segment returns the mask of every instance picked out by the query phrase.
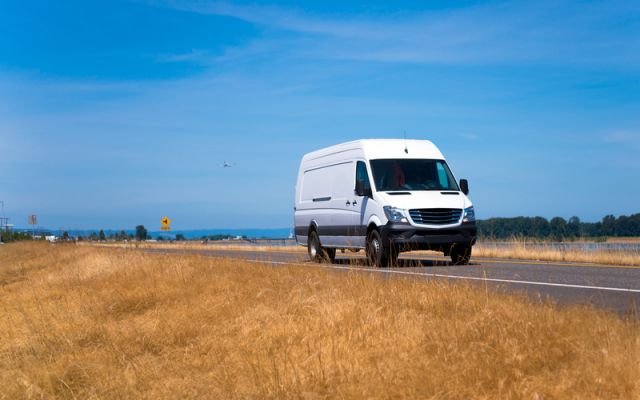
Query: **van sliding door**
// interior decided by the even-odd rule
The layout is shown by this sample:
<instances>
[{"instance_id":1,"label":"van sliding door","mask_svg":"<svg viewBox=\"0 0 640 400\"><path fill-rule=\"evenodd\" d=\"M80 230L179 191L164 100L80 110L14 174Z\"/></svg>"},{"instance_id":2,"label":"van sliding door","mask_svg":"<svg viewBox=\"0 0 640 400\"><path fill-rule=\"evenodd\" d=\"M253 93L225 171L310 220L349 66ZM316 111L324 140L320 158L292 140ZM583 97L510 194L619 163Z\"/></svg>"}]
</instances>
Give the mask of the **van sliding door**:
<instances>
[{"instance_id":1,"label":"van sliding door","mask_svg":"<svg viewBox=\"0 0 640 400\"><path fill-rule=\"evenodd\" d=\"M349 239L353 216L354 211L351 205L351 201L353 197L352 182L354 176L355 164L353 161L345 161L333 165L328 168L331 182L331 198L330 202L331 212L331 218L330 225L325 231L325 236L321 240L323 244L332 247L346 247Z\"/></svg>"},{"instance_id":2,"label":"van sliding door","mask_svg":"<svg viewBox=\"0 0 640 400\"><path fill-rule=\"evenodd\" d=\"M352 246L357 247L364 247L366 238L366 225L368 221L367 211L370 207L370 202L373 200L366 196L359 196L355 194L356 182L359 180L363 180L365 189L371 189L371 186L365 161L357 161L352 193L353 200L351 201L352 217L350 232L350 241Z\"/></svg>"}]
</instances>

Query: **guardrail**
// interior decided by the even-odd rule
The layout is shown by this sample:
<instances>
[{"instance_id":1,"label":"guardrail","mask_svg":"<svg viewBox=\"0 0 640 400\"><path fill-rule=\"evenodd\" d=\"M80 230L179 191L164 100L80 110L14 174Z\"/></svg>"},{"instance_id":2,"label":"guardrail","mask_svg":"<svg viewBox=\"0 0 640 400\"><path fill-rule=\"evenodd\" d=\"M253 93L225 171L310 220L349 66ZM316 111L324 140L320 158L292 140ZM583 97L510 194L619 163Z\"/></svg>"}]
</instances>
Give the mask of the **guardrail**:
<instances>
[{"instance_id":1,"label":"guardrail","mask_svg":"<svg viewBox=\"0 0 640 400\"><path fill-rule=\"evenodd\" d=\"M246 242L256 245L275 246L292 246L296 245L295 239L290 239L245 239Z\"/></svg>"}]
</instances>

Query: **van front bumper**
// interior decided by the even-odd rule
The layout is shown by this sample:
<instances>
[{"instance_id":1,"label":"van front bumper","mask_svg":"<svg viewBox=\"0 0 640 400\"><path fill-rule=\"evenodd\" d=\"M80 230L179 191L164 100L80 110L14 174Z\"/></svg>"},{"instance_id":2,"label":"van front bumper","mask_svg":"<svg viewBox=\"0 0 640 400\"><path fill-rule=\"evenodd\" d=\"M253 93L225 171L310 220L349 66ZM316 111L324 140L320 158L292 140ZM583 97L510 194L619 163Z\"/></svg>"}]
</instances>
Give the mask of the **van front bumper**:
<instances>
[{"instance_id":1,"label":"van front bumper","mask_svg":"<svg viewBox=\"0 0 640 400\"><path fill-rule=\"evenodd\" d=\"M388 223L380 228L383 245L388 246L396 246L401 250L405 251L412 250L427 250L446 251L454 244L471 245L475 244L477 237L477 230L475 222L463 223L457 227L438 229L418 228L408 224Z\"/></svg>"}]
</instances>

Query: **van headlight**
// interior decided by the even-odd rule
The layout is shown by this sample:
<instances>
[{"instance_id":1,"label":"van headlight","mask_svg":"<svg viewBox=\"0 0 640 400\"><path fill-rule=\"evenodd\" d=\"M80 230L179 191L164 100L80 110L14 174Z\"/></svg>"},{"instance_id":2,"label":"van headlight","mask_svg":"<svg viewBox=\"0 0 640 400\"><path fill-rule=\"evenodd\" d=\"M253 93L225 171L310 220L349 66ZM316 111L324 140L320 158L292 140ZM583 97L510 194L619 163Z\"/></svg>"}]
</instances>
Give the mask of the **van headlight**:
<instances>
[{"instance_id":1,"label":"van headlight","mask_svg":"<svg viewBox=\"0 0 640 400\"><path fill-rule=\"evenodd\" d=\"M475 221L475 213L474 208L472 205L471 207L465 208L464 211L463 218L463 222L471 222Z\"/></svg>"},{"instance_id":2,"label":"van headlight","mask_svg":"<svg viewBox=\"0 0 640 400\"><path fill-rule=\"evenodd\" d=\"M399 208L388 206L384 206L383 209L386 216L389 221L399 223L408 223L408 219L405 215L405 210Z\"/></svg>"}]
</instances>

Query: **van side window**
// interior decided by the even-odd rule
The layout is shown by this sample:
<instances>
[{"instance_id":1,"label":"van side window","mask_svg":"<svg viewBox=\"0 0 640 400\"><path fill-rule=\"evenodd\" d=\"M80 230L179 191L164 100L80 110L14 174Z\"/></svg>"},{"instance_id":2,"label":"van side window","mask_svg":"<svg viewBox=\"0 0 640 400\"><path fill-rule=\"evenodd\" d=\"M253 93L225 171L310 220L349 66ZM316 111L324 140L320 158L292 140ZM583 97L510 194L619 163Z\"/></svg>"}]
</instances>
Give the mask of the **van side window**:
<instances>
[{"instance_id":1,"label":"van side window","mask_svg":"<svg viewBox=\"0 0 640 400\"><path fill-rule=\"evenodd\" d=\"M371 187L367 171L366 165L363 161L359 161L357 162L356 173L356 182L359 180L363 180L365 189L370 189Z\"/></svg>"}]
</instances>

